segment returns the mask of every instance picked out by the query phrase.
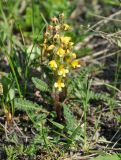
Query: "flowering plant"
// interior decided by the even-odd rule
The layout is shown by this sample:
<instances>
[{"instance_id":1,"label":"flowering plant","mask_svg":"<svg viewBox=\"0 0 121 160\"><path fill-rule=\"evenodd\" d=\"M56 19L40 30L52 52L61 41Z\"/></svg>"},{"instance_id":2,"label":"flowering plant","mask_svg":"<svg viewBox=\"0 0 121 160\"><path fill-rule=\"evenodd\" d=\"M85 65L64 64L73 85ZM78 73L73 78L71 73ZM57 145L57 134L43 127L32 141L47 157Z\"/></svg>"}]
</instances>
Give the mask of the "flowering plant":
<instances>
[{"instance_id":1,"label":"flowering plant","mask_svg":"<svg viewBox=\"0 0 121 160\"><path fill-rule=\"evenodd\" d=\"M65 32L69 31L71 28L68 24L64 23L64 14L60 14L58 18L57 17L53 17L51 20L51 25L48 25L44 34L44 37L42 45L41 43L42 48L42 52L41 59L42 62L44 57L47 61L47 65L51 70L53 75L54 83L53 81L52 91L52 95L54 98L54 103L56 100L56 107L57 109L57 104L60 104L61 95L65 94L64 93L64 90L67 86L67 82L69 73L74 69L80 67L80 63L79 60L76 59L76 55L73 51L74 47L74 43L72 42L71 37L65 36Z\"/></svg>"}]
</instances>

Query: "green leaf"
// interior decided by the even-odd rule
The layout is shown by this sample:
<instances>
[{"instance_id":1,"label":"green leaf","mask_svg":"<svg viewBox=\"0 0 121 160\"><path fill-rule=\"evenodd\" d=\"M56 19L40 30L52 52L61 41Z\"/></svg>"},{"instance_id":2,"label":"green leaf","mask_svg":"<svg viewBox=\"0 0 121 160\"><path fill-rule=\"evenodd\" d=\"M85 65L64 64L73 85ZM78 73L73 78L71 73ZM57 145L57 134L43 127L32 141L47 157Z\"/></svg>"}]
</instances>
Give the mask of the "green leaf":
<instances>
[{"instance_id":1,"label":"green leaf","mask_svg":"<svg viewBox=\"0 0 121 160\"><path fill-rule=\"evenodd\" d=\"M114 155L109 155L99 156L91 160L121 160L121 155L113 154Z\"/></svg>"},{"instance_id":2,"label":"green leaf","mask_svg":"<svg viewBox=\"0 0 121 160\"><path fill-rule=\"evenodd\" d=\"M42 107L37 104L25 99L20 98L16 98L14 101L15 105L16 108L22 110L26 111L33 110L38 110L36 109L40 110L41 108Z\"/></svg>"},{"instance_id":3,"label":"green leaf","mask_svg":"<svg viewBox=\"0 0 121 160\"><path fill-rule=\"evenodd\" d=\"M4 76L4 78L3 76L1 80L3 87L3 94L5 98L5 101L8 102L14 99L15 95L15 89L13 83L14 83L13 79L9 78L11 77Z\"/></svg>"},{"instance_id":4,"label":"green leaf","mask_svg":"<svg viewBox=\"0 0 121 160\"><path fill-rule=\"evenodd\" d=\"M49 91L49 88L47 84L43 81L35 77L32 77L32 82L34 83L35 87L39 89L41 91L45 92Z\"/></svg>"},{"instance_id":5,"label":"green leaf","mask_svg":"<svg viewBox=\"0 0 121 160\"><path fill-rule=\"evenodd\" d=\"M64 126L63 125L53 121L49 120L49 123L50 121L53 125L62 130L64 129Z\"/></svg>"},{"instance_id":6,"label":"green leaf","mask_svg":"<svg viewBox=\"0 0 121 160\"><path fill-rule=\"evenodd\" d=\"M69 131L74 131L77 126L76 127L77 123L76 120L74 116L69 107L69 105L63 104L64 114L64 115L66 122L66 127L68 130Z\"/></svg>"},{"instance_id":7,"label":"green leaf","mask_svg":"<svg viewBox=\"0 0 121 160\"><path fill-rule=\"evenodd\" d=\"M30 60L32 61L40 56L40 52L41 53L39 48L36 46L33 45L35 44L28 46L27 51L27 53L28 59L30 55Z\"/></svg>"}]
</instances>

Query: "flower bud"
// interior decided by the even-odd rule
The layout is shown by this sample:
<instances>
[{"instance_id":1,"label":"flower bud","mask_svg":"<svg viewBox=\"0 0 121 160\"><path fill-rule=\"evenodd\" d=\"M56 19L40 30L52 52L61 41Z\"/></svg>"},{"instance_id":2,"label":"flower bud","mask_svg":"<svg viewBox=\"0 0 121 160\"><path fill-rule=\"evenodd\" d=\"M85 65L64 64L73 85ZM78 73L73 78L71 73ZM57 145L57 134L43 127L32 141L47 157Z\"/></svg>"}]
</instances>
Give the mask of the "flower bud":
<instances>
[{"instance_id":1,"label":"flower bud","mask_svg":"<svg viewBox=\"0 0 121 160\"><path fill-rule=\"evenodd\" d=\"M57 23L58 22L58 18L54 17L52 19L51 17L51 21L54 23Z\"/></svg>"},{"instance_id":2,"label":"flower bud","mask_svg":"<svg viewBox=\"0 0 121 160\"><path fill-rule=\"evenodd\" d=\"M44 37L47 37L51 34L49 32L45 32L44 35Z\"/></svg>"},{"instance_id":3,"label":"flower bud","mask_svg":"<svg viewBox=\"0 0 121 160\"><path fill-rule=\"evenodd\" d=\"M53 26L51 25L49 25L48 28L48 30L53 30Z\"/></svg>"},{"instance_id":4,"label":"flower bud","mask_svg":"<svg viewBox=\"0 0 121 160\"><path fill-rule=\"evenodd\" d=\"M53 50L55 47L54 45L50 45L47 49L47 51Z\"/></svg>"},{"instance_id":5,"label":"flower bud","mask_svg":"<svg viewBox=\"0 0 121 160\"><path fill-rule=\"evenodd\" d=\"M60 13L62 14L59 14L59 17L62 21L64 18L64 13Z\"/></svg>"}]
</instances>

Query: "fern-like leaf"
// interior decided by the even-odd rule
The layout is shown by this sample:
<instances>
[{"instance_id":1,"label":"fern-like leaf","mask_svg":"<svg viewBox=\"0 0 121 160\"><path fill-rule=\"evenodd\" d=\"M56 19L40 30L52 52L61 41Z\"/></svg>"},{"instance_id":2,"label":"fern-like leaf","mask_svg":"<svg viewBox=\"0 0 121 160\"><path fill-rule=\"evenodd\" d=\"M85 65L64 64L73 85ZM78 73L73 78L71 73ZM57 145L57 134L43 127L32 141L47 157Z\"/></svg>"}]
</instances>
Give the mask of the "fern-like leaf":
<instances>
[{"instance_id":1,"label":"fern-like leaf","mask_svg":"<svg viewBox=\"0 0 121 160\"><path fill-rule=\"evenodd\" d=\"M40 110L42 107L37 104L25 99L20 98L16 98L14 101L15 105L16 108L20 110L26 111L35 110Z\"/></svg>"},{"instance_id":2,"label":"fern-like leaf","mask_svg":"<svg viewBox=\"0 0 121 160\"><path fill-rule=\"evenodd\" d=\"M74 96L75 94L75 97L81 101L85 99L86 95L86 92L85 91L87 90L85 86L86 86L86 81L85 79L81 79L77 77L78 78L75 78L72 82L73 90L72 94L73 93ZM90 90L89 93L89 100L103 101L109 104L110 106L110 104L112 105L113 103L114 107L117 103L116 100L111 97L110 96L108 93L103 93L105 92L98 93Z\"/></svg>"},{"instance_id":3,"label":"fern-like leaf","mask_svg":"<svg viewBox=\"0 0 121 160\"><path fill-rule=\"evenodd\" d=\"M99 157L92 159L95 160L121 160L121 157L119 155L115 154L111 155L97 156Z\"/></svg>"},{"instance_id":4,"label":"fern-like leaf","mask_svg":"<svg viewBox=\"0 0 121 160\"><path fill-rule=\"evenodd\" d=\"M76 127L76 123L77 125L76 120L68 105L64 104L63 103L64 115L66 122L66 128L70 131L74 131L77 126Z\"/></svg>"},{"instance_id":5,"label":"fern-like leaf","mask_svg":"<svg viewBox=\"0 0 121 160\"><path fill-rule=\"evenodd\" d=\"M45 92L49 91L49 88L47 84L43 81L35 77L32 77L32 82L34 83L35 87L39 89L41 91Z\"/></svg>"}]
</instances>

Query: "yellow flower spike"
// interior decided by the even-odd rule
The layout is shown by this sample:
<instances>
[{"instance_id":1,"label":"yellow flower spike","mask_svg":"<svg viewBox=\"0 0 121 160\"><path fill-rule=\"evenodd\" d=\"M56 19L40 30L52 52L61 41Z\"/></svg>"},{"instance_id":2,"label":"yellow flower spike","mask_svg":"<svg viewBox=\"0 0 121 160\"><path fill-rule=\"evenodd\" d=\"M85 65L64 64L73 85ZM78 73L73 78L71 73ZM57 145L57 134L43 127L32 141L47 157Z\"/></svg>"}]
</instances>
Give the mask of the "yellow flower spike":
<instances>
[{"instance_id":1,"label":"yellow flower spike","mask_svg":"<svg viewBox=\"0 0 121 160\"><path fill-rule=\"evenodd\" d=\"M57 82L54 83L54 87L58 89L58 91L62 91L62 88L66 87L65 86L65 85L60 78L59 80L58 78Z\"/></svg>"},{"instance_id":2,"label":"yellow flower spike","mask_svg":"<svg viewBox=\"0 0 121 160\"><path fill-rule=\"evenodd\" d=\"M70 27L68 24L63 24L63 26L62 26L65 31L67 31L71 28Z\"/></svg>"},{"instance_id":3,"label":"yellow flower spike","mask_svg":"<svg viewBox=\"0 0 121 160\"><path fill-rule=\"evenodd\" d=\"M47 51L53 50L55 47L54 45L50 45L47 49Z\"/></svg>"},{"instance_id":4,"label":"yellow flower spike","mask_svg":"<svg viewBox=\"0 0 121 160\"><path fill-rule=\"evenodd\" d=\"M78 60L76 60L72 62L71 65L73 68L76 68L81 66Z\"/></svg>"},{"instance_id":5,"label":"yellow flower spike","mask_svg":"<svg viewBox=\"0 0 121 160\"><path fill-rule=\"evenodd\" d=\"M66 45L68 45L71 39L71 37L62 37L60 38L62 43Z\"/></svg>"},{"instance_id":6,"label":"yellow flower spike","mask_svg":"<svg viewBox=\"0 0 121 160\"><path fill-rule=\"evenodd\" d=\"M59 75L65 77L68 72L69 74L69 70L64 68L64 65L62 65L59 67L58 74Z\"/></svg>"},{"instance_id":7,"label":"yellow flower spike","mask_svg":"<svg viewBox=\"0 0 121 160\"><path fill-rule=\"evenodd\" d=\"M50 67L54 70L56 70L57 66L58 68L56 61L55 60L51 60L49 63Z\"/></svg>"},{"instance_id":8,"label":"yellow flower spike","mask_svg":"<svg viewBox=\"0 0 121 160\"><path fill-rule=\"evenodd\" d=\"M60 48L59 48L56 53L58 55L61 57L64 57L65 53L66 53L64 49Z\"/></svg>"}]
</instances>

